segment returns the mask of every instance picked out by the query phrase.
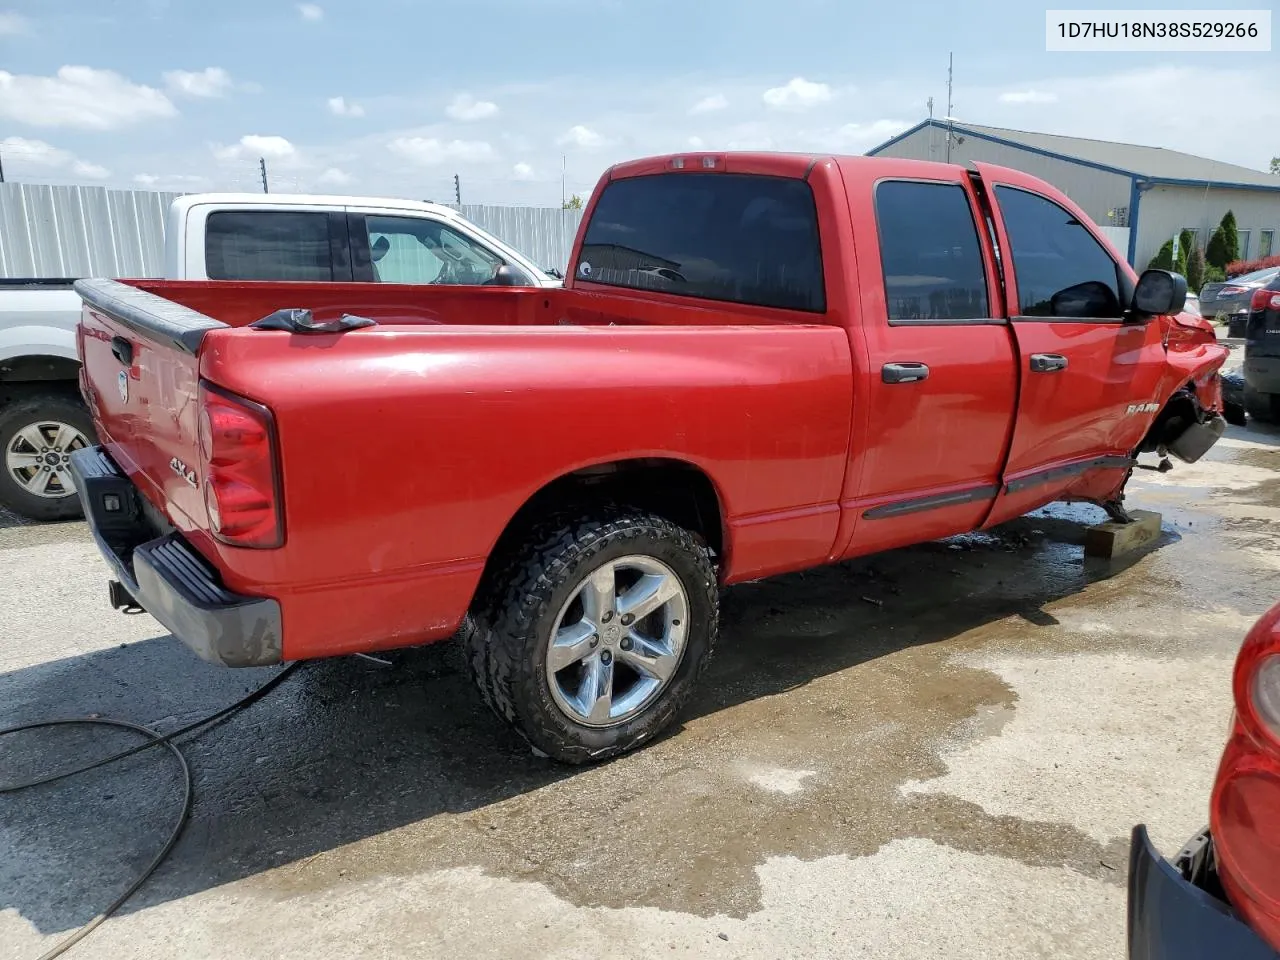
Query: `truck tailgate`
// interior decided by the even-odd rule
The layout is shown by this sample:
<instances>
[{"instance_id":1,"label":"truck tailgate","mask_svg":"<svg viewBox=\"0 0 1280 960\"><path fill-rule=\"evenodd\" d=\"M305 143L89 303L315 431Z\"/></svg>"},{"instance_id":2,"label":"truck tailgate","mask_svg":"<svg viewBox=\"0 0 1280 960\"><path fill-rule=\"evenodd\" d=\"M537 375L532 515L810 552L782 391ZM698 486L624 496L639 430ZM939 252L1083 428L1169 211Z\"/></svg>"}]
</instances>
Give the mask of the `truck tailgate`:
<instances>
[{"instance_id":1,"label":"truck tailgate","mask_svg":"<svg viewBox=\"0 0 1280 960\"><path fill-rule=\"evenodd\" d=\"M114 280L81 280L75 286L84 303L78 337L78 347L82 361L82 387L104 447L144 496L180 530L207 529L207 511L192 468L199 458L198 395L199 376L197 351L204 333L225 325L182 305Z\"/></svg>"}]
</instances>

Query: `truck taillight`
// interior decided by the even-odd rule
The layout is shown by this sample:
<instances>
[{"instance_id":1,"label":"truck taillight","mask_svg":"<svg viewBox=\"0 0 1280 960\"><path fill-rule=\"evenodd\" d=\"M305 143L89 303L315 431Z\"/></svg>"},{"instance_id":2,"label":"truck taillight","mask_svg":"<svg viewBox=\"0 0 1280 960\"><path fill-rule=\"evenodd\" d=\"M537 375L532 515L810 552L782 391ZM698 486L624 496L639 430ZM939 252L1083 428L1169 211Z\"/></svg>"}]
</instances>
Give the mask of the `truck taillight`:
<instances>
[{"instance_id":1,"label":"truck taillight","mask_svg":"<svg viewBox=\"0 0 1280 960\"><path fill-rule=\"evenodd\" d=\"M1235 726L1218 772L1211 805L1211 823L1222 884L1237 911L1273 946L1280 950L1280 605L1276 606L1250 631L1237 659L1233 681L1236 706Z\"/></svg>"},{"instance_id":2,"label":"truck taillight","mask_svg":"<svg viewBox=\"0 0 1280 960\"><path fill-rule=\"evenodd\" d=\"M203 468L203 491L212 534L228 545L258 548L280 547L284 541L283 514L279 491L274 419L266 407L202 383L200 390L199 437Z\"/></svg>"}]
</instances>

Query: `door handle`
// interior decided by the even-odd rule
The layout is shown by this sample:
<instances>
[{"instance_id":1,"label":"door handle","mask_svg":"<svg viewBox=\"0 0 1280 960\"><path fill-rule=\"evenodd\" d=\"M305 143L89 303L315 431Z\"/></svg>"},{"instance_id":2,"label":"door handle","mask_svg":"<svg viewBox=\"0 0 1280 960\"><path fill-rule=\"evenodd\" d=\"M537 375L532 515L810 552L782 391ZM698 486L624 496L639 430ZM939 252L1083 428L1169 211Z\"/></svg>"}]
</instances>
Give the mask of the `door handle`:
<instances>
[{"instance_id":1,"label":"door handle","mask_svg":"<svg viewBox=\"0 0 1280 960\"><path fill-rule=\"evenodd\" d=\"M882 368L882 381L887 384L921 382L929 377L929 369L926 364L917 362L895 362L884 364Z\"/></svg>"},{"instance_id":2,"label":"door handle","mask_svg":"<svg viewBox=\"0 0 1280 960\"><path fill-rule=\"evenodd\" d=\"M1030 359L1030 368L1031 372L1046 373L1057 372L1067 369L1068 361L1066 357L1054 354L1031 354Z\"/></svg>"},{"instance_id":3,"label":"door handle","mask_svg":"<svg viewBox=\"0 0 1280 960\"><path fill-rule=\"evenodd\" d=\"M114 357L122 364L126 366L132 366L133 354L133 346L131 342L123 337L117 336L112 338L111 343L111 351Z\"/></svg>"}]
</instances>

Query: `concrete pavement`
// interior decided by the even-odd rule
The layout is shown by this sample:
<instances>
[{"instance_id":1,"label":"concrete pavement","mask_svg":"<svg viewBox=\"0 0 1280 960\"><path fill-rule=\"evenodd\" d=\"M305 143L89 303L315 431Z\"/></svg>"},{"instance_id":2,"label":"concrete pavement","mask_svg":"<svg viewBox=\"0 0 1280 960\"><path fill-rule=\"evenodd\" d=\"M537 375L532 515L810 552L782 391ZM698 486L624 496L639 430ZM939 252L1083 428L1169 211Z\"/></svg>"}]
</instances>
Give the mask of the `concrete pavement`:
<instances>
[{"instance_id":1,"label":"concrete pavement","mask_svg":"<svg viewBox=\"0 0 1280 960\"><path fill-rule=\"evenodd\" d=\"M272 696L185 747L196 776L197 810L173 857L123 911L69 955L100 958L590 958L671 957L1122 958L1127 832L1142 820L1168 854L1206 822L1208 793L1230 713L1229 669L1245 630L1280 594L1280 434L1234 427L1203 464L1135 476L1128 503L1164 513L1164 535L1152 550L1112 566L1082 559L1082 524L1102 517L1094 507L1056 507L998 530L729 590L722 648L676 732L636 754L597 768L570 771L534 757L481 708L450 647L393 653L390 668L355 658L307 665ZM0 726L55 715L101 713L170 728L236 699L271 671L224 671L199 663L147 616L125 617L106 608L106 570L82 525L25 526L0 516ZM97 773L0 801L0 959L33 957L95 914L151 856L176 813L180 785L172 761L158 750ZM12 781L119 745L126 735L44 730L0 742L0 780Z\"/></svg>"}]
</instances>

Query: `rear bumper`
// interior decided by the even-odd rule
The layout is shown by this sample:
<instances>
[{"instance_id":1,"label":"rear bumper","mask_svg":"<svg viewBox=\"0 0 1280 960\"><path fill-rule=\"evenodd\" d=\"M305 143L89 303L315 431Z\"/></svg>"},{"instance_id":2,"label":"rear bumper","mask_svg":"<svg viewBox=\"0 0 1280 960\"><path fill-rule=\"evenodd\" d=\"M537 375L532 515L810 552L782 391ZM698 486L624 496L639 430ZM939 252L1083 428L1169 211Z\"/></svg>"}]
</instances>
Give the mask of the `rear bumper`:
<instances>
[{"instance_id":1,"label":"rear bumper","mask_svg":"<svg viewBox=\"0 0 1280 960\"><path fill-rule=\"evenodd\" d=\"M157 517L149 515L142 497L101 447L89 447L73 454L70 464L88 524L103 555L118 580L137 603L204 660L227 666L240 667L278 664L282 659L281 609L275 599L245 596L228 591L204 559L175 531L164 529Z\"/></svg>"},{"instance_id":2,"label":"rear bumper","mask_svg":"<svg viewBox=\"0 0 1280 960\"><path fill-rule=\"evenodd\" d=\"M1128 960L1280 960L1280 956L1235 916L1229 905L1190 881L1188 875L1200 873L1200 868L1212 852L1212 840L1206 830L1190 842L1177 859L1181 869L1162 858L1152 845L1144 825L1133 829L1130 854L1128 900Z\"/></svg>"},{"instance_id":3,"label":"rear bumper","mask_svg":"<svg viewBox=\"0 0 1280 960\"><path fill-rule=\"evenodd\" d=\"M1243 366L1244 378L1250 389L1259 393L1280 394L1280 356L1258 356L1246 348L1246 356Z\"/></svg>"}]
</instances>

